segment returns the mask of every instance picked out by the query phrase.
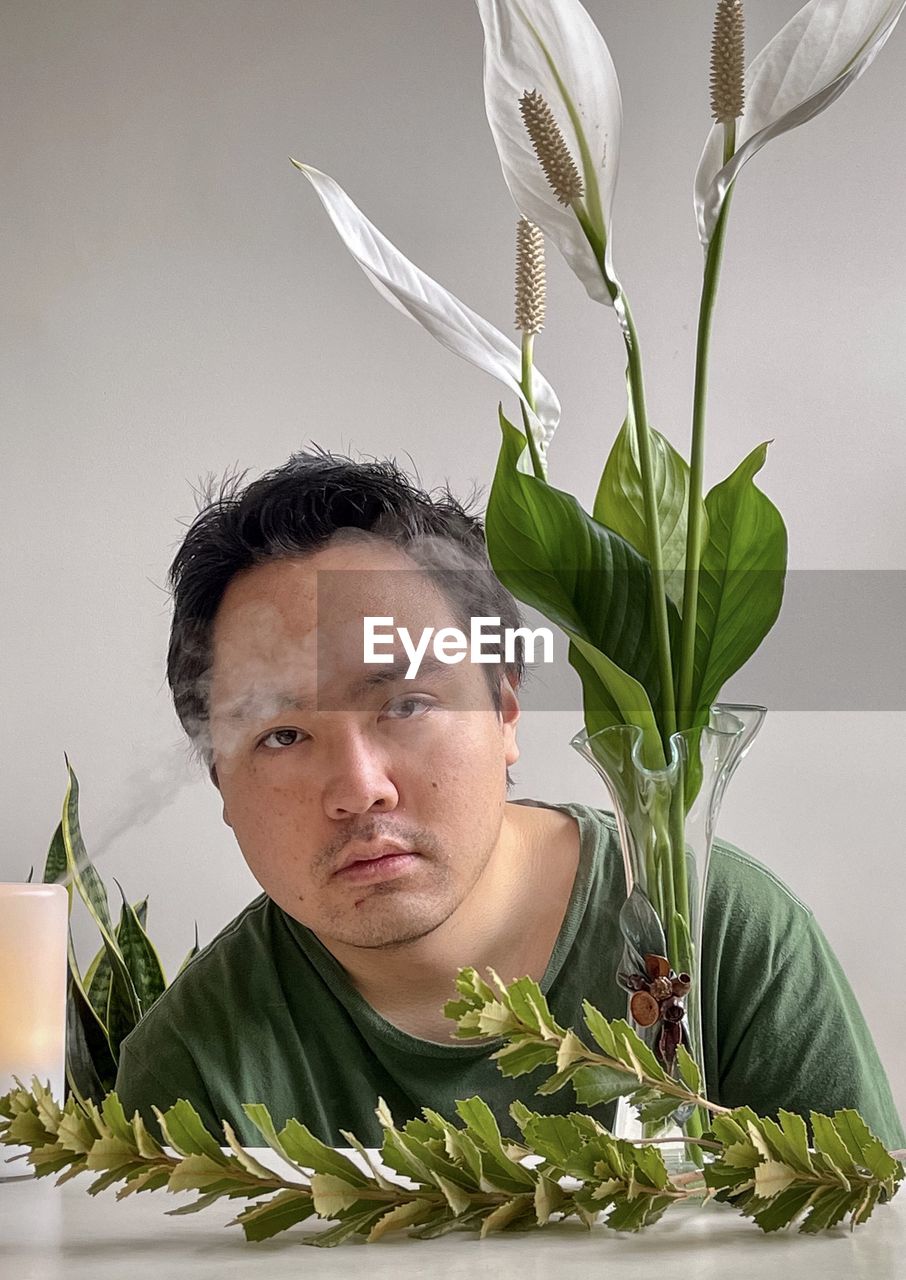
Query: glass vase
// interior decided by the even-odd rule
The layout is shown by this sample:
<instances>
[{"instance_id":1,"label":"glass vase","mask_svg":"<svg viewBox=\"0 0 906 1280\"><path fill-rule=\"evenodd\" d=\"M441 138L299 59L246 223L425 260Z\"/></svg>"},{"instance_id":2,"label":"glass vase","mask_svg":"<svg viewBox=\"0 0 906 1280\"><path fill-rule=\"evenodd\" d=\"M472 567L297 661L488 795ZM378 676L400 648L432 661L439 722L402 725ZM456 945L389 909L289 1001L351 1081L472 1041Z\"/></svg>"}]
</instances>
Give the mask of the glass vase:
<instances>
[{"instance_id":1,"label":"glass vase","mask_svg":"<svg viewBox=\"0 0 906 1280\"><path fill-rule=\"evenodd\" d=\"M681 1044L699 1065L705 1094L701 1004L701 954L704 899L713 834L725 789L767 715L764 707L735 704L714 704L707 726L675 733L670 740L670 757L665 766L649 768L649 746L640 727L620 724L589 735L582 729L570 743L602 776L613 804L623 858L627 897L619 915L624 949L614 980L627 992L627 1020L669 1074L677 1078L677 1050ZM689 1171L702 1163L701 1148L683 1139L697 1138L709 1126L706 1109L684 1104L658 1122L641 1123L637 1109L619 1098L614 1133L634 1140L659 1138L671 1172Z\"/></svg>"}]
</instances>

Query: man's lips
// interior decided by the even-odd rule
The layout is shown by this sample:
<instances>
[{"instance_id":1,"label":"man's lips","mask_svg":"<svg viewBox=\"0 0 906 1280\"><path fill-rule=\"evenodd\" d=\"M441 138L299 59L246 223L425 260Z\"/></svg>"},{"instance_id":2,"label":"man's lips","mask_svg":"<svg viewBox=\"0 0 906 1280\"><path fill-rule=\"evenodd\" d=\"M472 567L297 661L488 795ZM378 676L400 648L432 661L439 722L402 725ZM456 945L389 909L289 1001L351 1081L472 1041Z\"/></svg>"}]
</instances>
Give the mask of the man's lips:
<instances>
[{"instance_id":1,"label":"man's lips","mask_svg":"<svg viewBox=\"0 0 906 1280\"><path fill-rule=\"evenodd\" d=\"M413 866L420 855L414 851L392 841L381 841L373 844L362 846L354 846L348 853L342 864L334 873L336 877L359 880L384 878L388 875L397 874Z\"/></svg>"}]
</instances>

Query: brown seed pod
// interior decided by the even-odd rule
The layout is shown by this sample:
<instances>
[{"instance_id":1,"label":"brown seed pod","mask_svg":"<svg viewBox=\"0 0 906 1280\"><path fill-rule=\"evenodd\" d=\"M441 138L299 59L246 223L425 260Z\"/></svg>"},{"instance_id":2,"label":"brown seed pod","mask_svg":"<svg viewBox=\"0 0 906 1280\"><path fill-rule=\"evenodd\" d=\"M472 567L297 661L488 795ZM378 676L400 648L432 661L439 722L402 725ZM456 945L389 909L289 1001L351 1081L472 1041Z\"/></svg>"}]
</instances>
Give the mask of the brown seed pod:
<instances>
[{"instance_id":1,"label":"brown seed pod","mask_svg":"<svg viewBox=\"0 0 906 1280\"><path fill-rule=\"evenodd\" d=\"M650 979L669 976L670 971L670 966L666 957L650 953L644 956L644 961L647 973Z\"/></svg>"},{"instance_id":2,"label":"brown seed pod","mask_svg":"<svg viewBox=\"0 0 906 1280\"><path fill-rule=\"evenodd\" d=\"M666 1022L679 1022L683 1019L685 1012L682 1002L678 998L671 996L660 1007L660 1015Z\"/></svg>"},{"instance_id":3,"label":"brown seed pod","mask_svg":"<svg viewBox=\"0 0 906 1280\"><path fill-rule=\"evenodd\" d=\"M668 977L657 977L651 983L649 987L650 994L659 1001L661 1001L675 994L674 989L674 985Z\"/></svg>"},{"instance_id":4,"label":"brown seed pod","mask_svg":"<svg viewBox=\"0 0 906 1280\"><path fill-rule=\"evenodd\" d=\"M623 983L634 991L647 991L649 987L648 981L642 975L634 974L619 973L618 976L621 982Z\"/></svg>"},{"instance_id":5,"label":"brown seed pod","mask_svg":"<svg viewBox=\"0 0 906 1280\"><path fill-rule=\"evenodd\" d=\"M681 997L687 995L691 988L691 976L687 973L681 973L672 980L672 991L674 996Z\"/></svg>"},{"instance_id":6,"label":"brown seed pod","mask_svg":"<svg viewBox=\"0 0 906 1280\"><path fill-rule=\"evenodd\" d=\"M646 1027L653 1025L660 1018L660 1008L657 1001L648 992L640 991L634 994L630 1001L630 1011L633 1018L639 1026Z\"/></svg>"}]
</instances>

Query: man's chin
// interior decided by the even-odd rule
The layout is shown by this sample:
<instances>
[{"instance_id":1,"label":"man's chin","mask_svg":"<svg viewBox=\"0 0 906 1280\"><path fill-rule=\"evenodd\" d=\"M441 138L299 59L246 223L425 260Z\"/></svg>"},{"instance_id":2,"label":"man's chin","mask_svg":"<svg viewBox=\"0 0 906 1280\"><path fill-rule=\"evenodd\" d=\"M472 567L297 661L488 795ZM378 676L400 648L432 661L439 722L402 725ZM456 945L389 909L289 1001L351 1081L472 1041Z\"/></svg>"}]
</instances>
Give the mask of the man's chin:
<instances>
[{"instance_id":1,"label":"man's chin","mask_svg":"<svg viewBox=\"0 0 906 1280\"><path fill-rule=\"evenodd\" d=\"M375 902L361 905L354 920L337 921L334 937L345 945L371 949L389 949L409 946L436 931L455 910L455 904L448 906L435 906L433 910L411 903L404 907L402 903L392 905L388 902Z\"/></svg>"}]
</instances>

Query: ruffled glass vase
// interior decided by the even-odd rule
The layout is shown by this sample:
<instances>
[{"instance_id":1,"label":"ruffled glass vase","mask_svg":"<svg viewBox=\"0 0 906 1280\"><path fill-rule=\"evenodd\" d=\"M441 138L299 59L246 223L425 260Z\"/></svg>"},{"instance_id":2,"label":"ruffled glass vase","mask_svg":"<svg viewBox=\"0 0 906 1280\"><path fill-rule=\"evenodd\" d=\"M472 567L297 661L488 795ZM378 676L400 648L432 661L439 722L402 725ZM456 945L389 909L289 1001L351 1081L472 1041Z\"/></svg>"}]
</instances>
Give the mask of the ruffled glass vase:
<instances>
[{"instance_id":1,"label":"ruffled glass vase","mask_svg":"<svg viewBox=\"0 0 906 1280\"><path fill-rule=\"evenodd\" d=\"M575 735L570 744L593 765L605 782L613 805L623 857L627 896L619 915L624 949L614 980L628 993L627 1022L652 1050L666 1072L677 1078L677 1049L681 1043L700 1067L705 1098L701 1005L701 956L704 897L714 828L726 787L762 724L767 710L756 705L714 704L708 726L673 734L666 767L646 768L644 734L638 726L618 725L588 735L584 730ZM676 1139L661 1147L672 1173L694 1168L702 1163L701 1148L682 1139L699 1137L708 1126L708 1111L684 1104L659 1122L641 1123L636 1110L620 1098L614 1128L617 1137Z\"/></svg>"}]
</instances>

